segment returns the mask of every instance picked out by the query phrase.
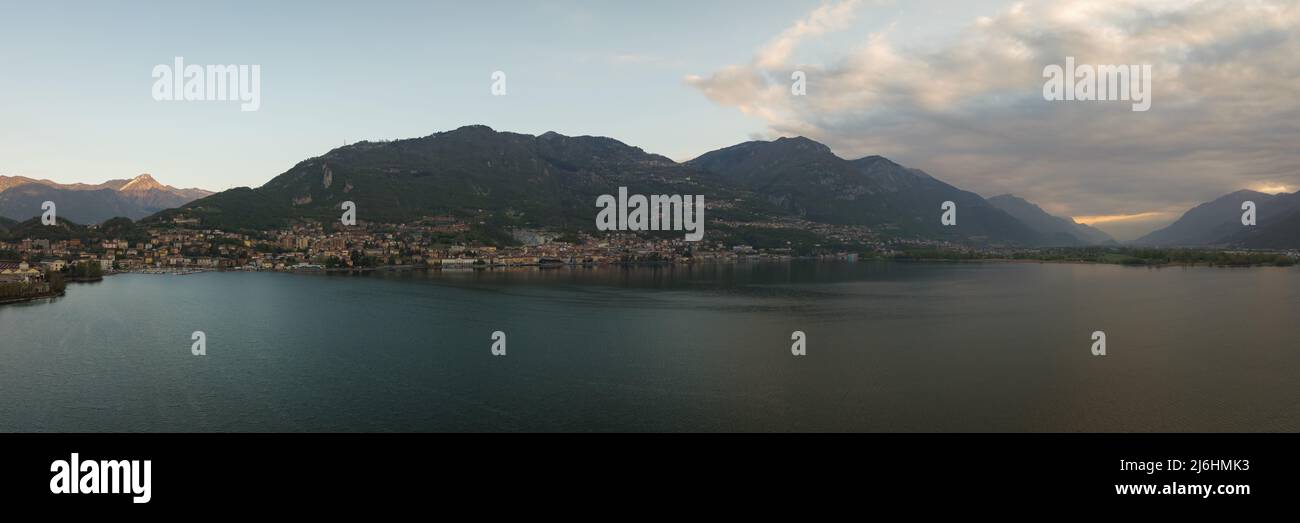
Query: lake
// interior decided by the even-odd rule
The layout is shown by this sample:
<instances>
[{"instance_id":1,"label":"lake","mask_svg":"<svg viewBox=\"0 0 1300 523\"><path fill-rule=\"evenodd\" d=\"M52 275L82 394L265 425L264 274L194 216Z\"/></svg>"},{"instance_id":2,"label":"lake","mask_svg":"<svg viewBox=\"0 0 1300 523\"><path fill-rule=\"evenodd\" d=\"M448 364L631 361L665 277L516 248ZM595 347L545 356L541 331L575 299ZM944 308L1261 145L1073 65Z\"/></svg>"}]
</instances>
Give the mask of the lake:
<instances>
[{"instance_id":1,"label":"lake","mask_svg":"<svg viewBox=\"0 0 1300 523\"><path fill-rule=\"evenodd\" d=\"M362 276L233 272L186 275L114 275L99 283L70 285L66 297L0 308L0 431L1256 431L1300 430L1300 268L1139 268L1087 264L810 262L498 271L375 273ZM791 332L806 332L807 355L791 355ZM1092 356L1092 332L1106 332L1107 355ZM192 332L206 334L206 356L191 355ZM506 356L492 355L493 331L506 333Z\"/></svg>"}]
</instances>

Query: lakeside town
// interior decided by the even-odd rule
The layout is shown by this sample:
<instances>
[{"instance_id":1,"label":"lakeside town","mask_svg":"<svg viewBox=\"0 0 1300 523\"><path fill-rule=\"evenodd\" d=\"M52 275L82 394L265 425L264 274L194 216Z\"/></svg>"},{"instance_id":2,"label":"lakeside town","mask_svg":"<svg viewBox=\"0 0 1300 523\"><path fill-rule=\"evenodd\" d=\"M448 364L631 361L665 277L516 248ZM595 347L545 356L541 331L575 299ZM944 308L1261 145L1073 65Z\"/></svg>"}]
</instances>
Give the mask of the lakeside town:
<instances>
[{"instance_id":1,"label":"lakeside town","mask_svg":"<svg viewBox=\"0 0 1300 523\"><path fill-rule=\"evenodd\" d=\"M116 273L153 273L186 274L205 271L269 271L356 272L378 270L480 270L493 268L673 264L705 262L786 261L795 259L872 260L1019 260L1112 263L1130 265L1290 266L1300 259L1300 251L1235 251L1196 249L1145 249L1116 246L1043 248L975 247L943 241L883 237L868 227L827 225L788 219L757 223L716 223L717 228L734 231L741 227L808 232L826 243L766 242L762 247L734 241L736 234L720 234L731 241L687 241L679 237L653 238L630 233L568 233L522 228L509 229L507 242L475 240L475 225L460 218L431 216L410 224L365 223L348 227L308 222L281 229L255 232L235 232L200 228L196 220L177 218L166 224L136 224L124 219L110 227L111 222L85 227L81 234L69 234L67 238L25 238L0 241L0 303L61 294L66 281L92 281Z\"/></svg>"},{"instance_id":2,"label":"lakeside town","mask_svg":"<svg viewBox=\"0 0 1300 523\"><path fill-rule=\"evenodd\" d=\"M431 217L412 224L368 224L346 227L308 223L257 233L236 232L197 228L193 220L177 219L166 226L142 228L130 234L136 238L114 237L97 240L30 238L0 242L0 254L20 259L31 275L42 270L61 271L74 264L93 264L101 273L188 270L257 270L280 271L307 270L370 270L389 267L451 268L680 263L704 260L789 259L797 255L794 247L757 248L749 245L720 242L691 242L680 238L649 238L630 233L563 233L536 229L518 228L509 230L510 242L467 240L473 226L465 221L447 217ZM861 227L845 227L843 234L826 236L838 245L848 240L884 253L892 252L884 242L877 241ZM819 250L816 256L855 259L859 252L827 247ZM946 243L917 241L913 244L941 247ZM777 229L784 225L772 223L763 226ZM89 226L86 231L93 233L99 226Z\"/></svg>"}]
</instances>

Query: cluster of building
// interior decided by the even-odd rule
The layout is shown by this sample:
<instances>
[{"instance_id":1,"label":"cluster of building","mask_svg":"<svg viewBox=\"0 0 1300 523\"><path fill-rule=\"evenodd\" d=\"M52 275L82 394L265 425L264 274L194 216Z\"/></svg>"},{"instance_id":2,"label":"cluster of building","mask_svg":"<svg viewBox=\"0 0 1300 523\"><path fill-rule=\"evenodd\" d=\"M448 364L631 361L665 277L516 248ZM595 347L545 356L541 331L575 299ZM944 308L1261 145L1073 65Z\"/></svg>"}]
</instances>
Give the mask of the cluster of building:
<instances>
[{"instance_id":1,"label":"cluster of building","mask_svg":"<svg viewBox=\"0 0 1300 523\"><path fill-rule=\"evenodd\" d=\"M43 278L43 271L35 266L29 265L27 261L13 262L8 262L0 261L0 284L7 283L28 283L39 281Z\"/></svg>"},{"instance_id":2,"label":"cluster of building","mask_svg":"<svg viewBox=\"0 0 1300 523\"><path fill-rule=\"evenodd\" d=\"M252 234L197 228L197 224L175 222L166 227L150 227L134 234L134 239L68 240L25 239L14 242L0 242L0 251L15 251L28 271L44 269L60 270L72 263L97 264L104 273L136 271L228 269L257 270L350 270L388 266L443 268L469 268L487 266L590 265L644 263L679 263L691 260L785 259L792 256L791 248L755 248L748 245L728 245L721 242L690 242L680 238L644 238L632 233L577 234L562 238L557 232L533 229L511 230L515 245L502 247L481 242L463 240L471 225L453 218L429 218L413 224L370 224L348 227L307 224ZM851 228L832 232L844 240L874 241L869 230ZM772 227L792 227L787 223L773 223ZM857 255L846 253L826 253L848 257Z\"/></svg>"},{"instance_id":3,"label":"cluster of building","mask_svg":"<svg viewBox=\"0 0 1300 523\"><path fill-rule=\"evenodd\" d=\"M308 224L248 234L200 228L197 223L177 220L166 226L153 226L132 231L129 238L102 238L102 234L62 240L25 239L0 243L0 253L17 253L1 257L0 283L39 282L47 271L62 271L72 265L95 266L99 272L226 270L355 270L382 267L420 267L438 269L496 267L676 263L696 261L784 260L797 256L791 246L758 248L741 243L716 240L689 242L679 236L643 237L634 233L562 234L540 229L513 229L511 242L474 241L470 223L451 217L436 217L409 224L367 224L349 227ZM861 254L885 259L928 250L977 256L1032 257L1051 253L1040 249L973 248L938 240L892 238L887 241L869 227L829 225L787 218L764 222L712 222L717 238L738 237L725 230L755 229L796 230L825 240L827 245L853 246L849 249L816 248L811 251L819 258L855 259Z\"/></svg>"}]
</instances>

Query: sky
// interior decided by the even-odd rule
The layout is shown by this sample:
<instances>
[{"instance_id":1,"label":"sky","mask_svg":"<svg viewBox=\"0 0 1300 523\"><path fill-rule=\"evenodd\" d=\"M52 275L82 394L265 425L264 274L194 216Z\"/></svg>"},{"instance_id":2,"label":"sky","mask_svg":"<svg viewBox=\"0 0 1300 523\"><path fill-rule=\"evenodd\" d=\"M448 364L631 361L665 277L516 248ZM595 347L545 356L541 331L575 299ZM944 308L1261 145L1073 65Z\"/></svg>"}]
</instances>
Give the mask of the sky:
<instances>
[{"instance_id":1,"label":"sky","mask_svg":"<svg viewBox=\"0 0 1300 523\"><path fill-rule=\"evenodd\" d=\"M845 159L880 154L987 197L1009 192L1128 240L1166 224L1198 203L1241 189L1294 192L1300 180L1300 0L1174 1L1169 0L1003 1L872 0L385 2L2 2L0 23L0 174L89 183L149 173L167 185L217 190L262 184L299 162L350 142L417 137L472 124L531 134L603 135L680 161L746 140L802 135L822 142ZM1044 66L1062 64L1068 55L1081 64L1151 65L1151 109L1133 112L1130 102L1048 101L1042 95ZM189 64L259 65L261 108L241 112L238 102L155 101L153 68L179 57ZM790 94L791 72L806 74L806 95ZM506 73L506 96L491 95L494 71Z\"/></svg>"}]
</instances>

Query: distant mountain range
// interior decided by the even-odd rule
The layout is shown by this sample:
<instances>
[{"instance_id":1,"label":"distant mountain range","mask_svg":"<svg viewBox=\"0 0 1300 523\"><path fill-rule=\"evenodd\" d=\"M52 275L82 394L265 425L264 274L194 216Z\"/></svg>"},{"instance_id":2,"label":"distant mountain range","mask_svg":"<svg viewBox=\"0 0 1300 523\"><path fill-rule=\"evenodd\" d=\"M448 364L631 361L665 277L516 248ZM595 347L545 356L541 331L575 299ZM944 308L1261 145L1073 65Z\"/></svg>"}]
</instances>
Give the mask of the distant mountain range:
<instances>
[{"instance_id":1,"label":"distant mountain range","mask_svg":"<svg viewBox=\"0 0 1300 523\"><path fill-rule=\"evenodd\" d=\"M1247 190L1241 190L1194 207L1172 224L1133 241L1134 244L1158 246L1271 248L1300 248L1300 192L1273 195ZM1256 204L1256 226L1245 226L1241 224L1242 203L1250 200Z\"/></svg>"},{"instance_id":2,"label":"distant mountain range","mask_svg":"<svg viewBox=\"0 0 1300 523\"><path fill-rule=\"evenodd\" d=\"M178 207L196 199L211 195L212 192L199 189L179 189L159 183L150 174L143 174L131 179L117 179L98 184L64 184L18 176L0 176L0 216L20 221L42 214L42 202L49 201L56 203L57 216L81 224L96 224L114 217L125 217L137 220L166 209Z\"/></svg>"},{"instance_id":3,"label":"distant mountain range","mask_svg":"<svg viewBox=\"0 0 1300 523\"><path fill-rule=\"evenodd\" d=\"M709 218L740 222L788 217L829 224L870 226L889 236L922 237L972 243L1016 245L1074 245L1110 239L1081 225L1059 239L1056 230L1039 231L977 195L876 155L848 161L835 155L826 146L803 137L741 143L680 163L609 138L586 136L571 137L549 132L538 136L496 131L484 126L469 126L420 138L383 142L359 142L301 162L259 188L238 188L203 198L150 218L162 222L178 217L196 218L208 226L231 229L258 229L279 226L301 219L337 221L342 201L355 201L362 219L374 221L408 221L434 215L473 217L490 225L552 227L573 230L593 230L596 196L615 193L622 185L639 194L704 194L710 204ZM952 201L957 205L957 226L940 225L941 202Z\"/></svg>"},{"instance_id":4,"label":"distant mountain range","mask_svg":"<svg viewBox=\"0 0 1300 523\"><path fill-rule=\"evenodd\" d=\"M837 225L867 226L886 237L944 240L973 245L1034 246L1116 245L1115 240L1101 230L1047 213L1035 204L1010 194L986 198L880 156L844 160L824 145L803 137L747 142L713 151L680 163L606 137L499 132L485 126L468 126L415 139L355 143L300 162L257 189L244 187L216 193L164 186L148 175L90 185L0 176L0 216L20 221L39 215L41 201L56 201L61 218L92 225L117 215L162 224L177 218L197 219L203 226L233 230L263 230L305 220L332 222L340 217L342 201L355 201L361 221L409 222L432 216L456 216L484 230L502 231L510 227L541 227L572 231L593 231L597 197L627 186L632 194L704 194L713 224L710 238L760 240L752 230L737 232L745 223L790 219ZM1132 243L1155 246L1293 248L1300 246L1300 193L1274 195L1242 190L1191 209L1179 220ZM1257 202L1258 226L1244 228L1240 223L1242 200ZM944 200L957 204L957 224L944 227L939 220ZM775 239L808 238L809 232L794 229ZM0 219L0 229L16 227Z\"/></svg>"},{"instance_id":5,"label":"distant mountain range","mask_svg":"<svg viewBox=\"0 0 1300 523\"><path fill-rule=\"evenodd\" d=\"M1112 245L1118 244L1109 234L1084 224L1077 223L1073 219L1060 217L1049 214L1033 203L1009 194L988 198L989 203L1006 212L1039 233L1046 237L1046 242L1057 246Z\"/></svg>"}]
</instances>

